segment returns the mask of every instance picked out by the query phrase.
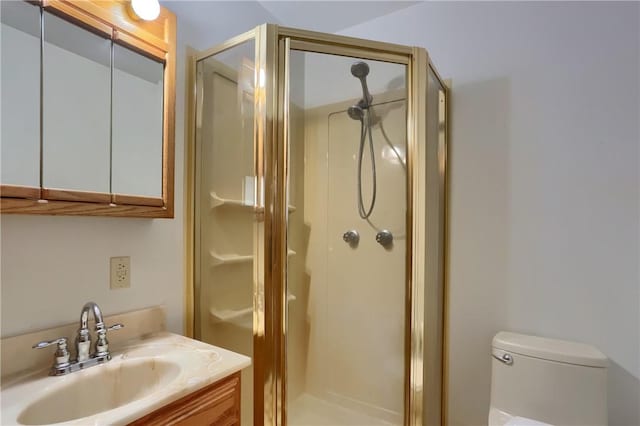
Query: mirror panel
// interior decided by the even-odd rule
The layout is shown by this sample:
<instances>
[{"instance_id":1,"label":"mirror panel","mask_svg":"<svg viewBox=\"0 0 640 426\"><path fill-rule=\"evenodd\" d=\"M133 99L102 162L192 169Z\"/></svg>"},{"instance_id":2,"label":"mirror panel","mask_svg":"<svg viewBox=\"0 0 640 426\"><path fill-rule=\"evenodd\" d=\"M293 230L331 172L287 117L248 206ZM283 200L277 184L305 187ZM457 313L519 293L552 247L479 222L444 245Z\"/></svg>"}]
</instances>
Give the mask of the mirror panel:
<instances>
[{"instance_id":1,"label":"mirror panel","mask_svg":"<svg viewBox=\"0 0 640 426\"><path fill-rule=\"evenodd\" d=\"M44 11L43 85L43 187L48 188L61 188L70 190L110 193L110 159L111 69L111 41Z\"/></svg>"},{"instance_id":2,"label":"mirror panel","mask_svg":"<svg viewBox=\"0 0 640 426\"><path fill-rule=\"evenodd\" d=\"M0 5L1 30L0 28L1 98L2 122L0 126L1 154L0 182L4 184L36 187L40 186L40 8L25 2L12 2L2 1Z\"/></svg>"},{"instance_id":3,"label":"mirror panel","mask_svg":"<svg viewBox=\"0 0 640 426\"><path fill-rule=\"evenodd\" d=\"M113 49L113 77L112 100L113 104L112 127L112 192L119 194L132 194L151 197L162 197L162 158L163 152L161 143L163 135L163 118L164 64L135 52L115 43Z\"/></svg>"}]
</instances>

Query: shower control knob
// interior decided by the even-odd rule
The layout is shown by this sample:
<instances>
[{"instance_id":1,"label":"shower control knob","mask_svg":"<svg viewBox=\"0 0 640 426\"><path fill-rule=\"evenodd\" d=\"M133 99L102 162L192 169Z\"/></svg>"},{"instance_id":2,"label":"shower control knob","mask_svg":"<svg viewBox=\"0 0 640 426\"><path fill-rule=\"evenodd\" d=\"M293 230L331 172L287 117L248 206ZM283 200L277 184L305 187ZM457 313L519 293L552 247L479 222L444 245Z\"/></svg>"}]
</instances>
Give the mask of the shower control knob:
<instances>
[{"instance_id":1,"label":"shower control knob","mask_svg":"<svg viewBox=\"0 0 640 426\"><path fill-rule=\"evenodd\" d=\"M360 237L359 234L356 230L348 230L342 235L343 240L351 246L354 247L358 245Z\"/></svg>"},{"instance_id":2,"label":"shower control knob","mask_svg":"<svg viewBox=\"0 0 640 426\"><path fill-rule=\"evenodd\" d=\"M391 232L387 230L383 230L379 232L378 232L376 236L376 241L381 245L386 248L390 247L392 245L393 241L393 236Z\"/></svg>"}]
</instances>

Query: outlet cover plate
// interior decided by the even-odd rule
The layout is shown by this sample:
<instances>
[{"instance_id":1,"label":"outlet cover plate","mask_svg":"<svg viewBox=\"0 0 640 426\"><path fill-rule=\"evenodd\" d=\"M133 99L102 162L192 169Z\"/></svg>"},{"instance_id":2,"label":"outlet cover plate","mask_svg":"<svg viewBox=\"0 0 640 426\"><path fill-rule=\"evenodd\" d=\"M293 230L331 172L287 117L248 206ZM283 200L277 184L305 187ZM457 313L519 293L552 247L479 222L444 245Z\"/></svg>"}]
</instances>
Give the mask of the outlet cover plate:
<instances>
[{"instance_id":1,"label":"outlet cover plate","mask_svg":"<svg viewBox=\"0 0 640 426\"><path fill-rule=\"evenodd\" d=\"M122 256L118 257L110 257L110 288L113 289L130 288L130 277L131 273L130 262L130 256Z\"/></svg>"}]
</instances>

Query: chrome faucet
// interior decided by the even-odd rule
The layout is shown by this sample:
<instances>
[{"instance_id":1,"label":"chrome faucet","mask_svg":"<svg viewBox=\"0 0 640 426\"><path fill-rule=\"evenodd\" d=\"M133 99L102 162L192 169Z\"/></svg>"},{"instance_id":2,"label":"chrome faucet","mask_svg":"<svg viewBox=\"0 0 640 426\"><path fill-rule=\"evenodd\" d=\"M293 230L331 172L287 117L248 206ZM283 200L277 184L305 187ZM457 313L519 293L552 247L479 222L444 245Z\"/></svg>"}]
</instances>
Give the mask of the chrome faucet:
<instances>
[{"instance_id":1,"label":"chrome faucet","mask_svg":"<svg viewBox=\"0 0 640 426\"><path fill-rule=\"evenodd\" d=\"M66 337L55 339L51 341L45 341L37 343L32 347L39 349L47 347L56 343L57 349L54 358L54 364L51 369L50 374L55 376L67 374L76 371L106 362L111 359L107 337L107 331L112 330L119 330L125 326L122 324L116 324L107 328L104 323L102 313L98 305L93 302L87 302L82 309L80 319L80 326L76 340L76 350L77 356L75 360L71 361ZM88 326L88 316L92 311L95 322L95 329L97 336L94 353L90 355L91 343L91 338Z\"/></svg>"},{"instance_id":2,"label":"chrome faucet","mask_svg":"<svg viewBox=\"0 0 640 426\"><path fill-rule=\"evenodd\" d=\"M76 339L77 361L82 362L90 358L91 337L88 327L88 316L92 310L95 322L95 330L98 335L98 340L96 343L95 355L100 356L105 354L105 351L108 355L108 343L106 340L106 331L101 310L97 304L93 302L87 302L82 308L80 320L80 328Z\"/></svg>"}]
</instances>

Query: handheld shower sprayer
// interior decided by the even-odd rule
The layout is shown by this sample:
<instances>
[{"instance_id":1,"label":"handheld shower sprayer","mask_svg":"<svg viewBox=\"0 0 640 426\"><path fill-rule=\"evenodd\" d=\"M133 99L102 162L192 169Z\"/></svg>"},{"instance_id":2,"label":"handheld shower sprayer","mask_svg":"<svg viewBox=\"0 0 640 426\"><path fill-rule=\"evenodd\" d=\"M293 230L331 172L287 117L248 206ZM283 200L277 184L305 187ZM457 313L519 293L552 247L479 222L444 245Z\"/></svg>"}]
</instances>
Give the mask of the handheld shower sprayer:
<instances>
[{"instance_id":1,"label":"handheld shower sprayer","mask_svg":"<svg viewBox=\"0 0 640 426\"><path fill-rule=\"evenodd\" d=\"M361 218L367 220L371 215L375 206L377 194L377 184L376 161L372 127L378 123L380 118L375 116L373 105L373 98L369 91L367 84L366 79L370 71L369 65L361 60L352 64L350 70L352 75L360 80L363 96L355 105L350 106L347 110L347 115L352 119L360 122L360 137L357 158L357 195L358 213ZM371 173L371 194L368 206L365 206L363 191L362 166L366 148L368 148L370 161ZM401 156L392 144L388 142L393 151L403 165L404 164ZM380 121L380 129L384 135L384 130Z\"/></svg>"},{"instance_id":2,"label":"handheld shower sprayer","mask_svg":"<svg viewBox=\"0 0 640 426\"><path fill-rule=\"evenodd\" d=\"M370 71L369 65L361 60L352 64L350 70L352 75L360 80L363 96L356 104L348 108L347 113L351 119L364 123L365 118L369 119L369 125L374 124L374 120L371 116L371 111L369 110L372 105L373 98L369 91L366 79ZM364 117L366 113L368 117Z\"/></svg>"},{"instance_id":3,"label":"handheld shower sprayer","mask_svg":"<svg viewBox=\"0 0 640 426\"><path fill-rule=\"evenodd\" d=\"M361 85L363 93L363 98L358 102L358 106L363 109L367 109L371 105L373 98L368 89L366 78L369 73L370 69L367 63L360 61L355 63L351 67L351 71L352 75L360 80Z\"/></svg>"},{"instance_id":4,"label":"handheld shower sprayer","mask_svg":"<svg viewBox=\"0 0 640 426\"><path fill-rule=\"evenodd\" d=\"M375 156L372 133L372 104L373 98L369 91L366 80L370 70L369 66L365 62L359 61L351 65L351 74L360 80L363 96L356 104L347 109L347 113L350 118L360 122L360 140L358 154L357 191L358 214L363 219L368 219L372 213L375 205L377 190ZM372 171L372 189L371 198L369 206L365 208L364 204L362 186L362 165L367 138Z\"/></svg>"}]
</instances>

